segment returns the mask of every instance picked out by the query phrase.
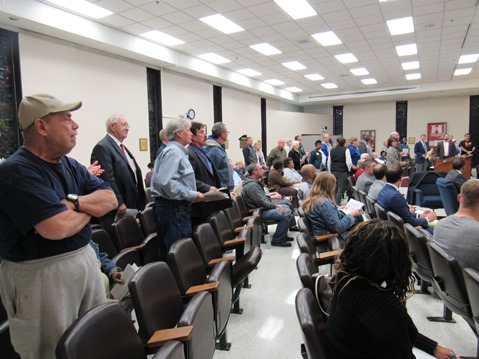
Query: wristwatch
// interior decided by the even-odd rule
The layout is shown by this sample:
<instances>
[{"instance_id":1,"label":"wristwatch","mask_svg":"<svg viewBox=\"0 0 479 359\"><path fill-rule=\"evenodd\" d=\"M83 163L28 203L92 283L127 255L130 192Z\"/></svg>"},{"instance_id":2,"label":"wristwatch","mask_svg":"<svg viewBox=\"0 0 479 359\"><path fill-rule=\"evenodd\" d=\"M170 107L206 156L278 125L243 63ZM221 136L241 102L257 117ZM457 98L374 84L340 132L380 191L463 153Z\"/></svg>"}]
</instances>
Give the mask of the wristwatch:
<instances>
[{"instance_id":1,"label":"wristwatch","mask_svg":"<svg viewBox=\"0 0 479 359\"><path fill-rule=\"evenodd\" d=\"M79 196L76 194L68 194L66 198L68 201L74 204L75 211L79 212Z\"/></svg>"}]
</instances>

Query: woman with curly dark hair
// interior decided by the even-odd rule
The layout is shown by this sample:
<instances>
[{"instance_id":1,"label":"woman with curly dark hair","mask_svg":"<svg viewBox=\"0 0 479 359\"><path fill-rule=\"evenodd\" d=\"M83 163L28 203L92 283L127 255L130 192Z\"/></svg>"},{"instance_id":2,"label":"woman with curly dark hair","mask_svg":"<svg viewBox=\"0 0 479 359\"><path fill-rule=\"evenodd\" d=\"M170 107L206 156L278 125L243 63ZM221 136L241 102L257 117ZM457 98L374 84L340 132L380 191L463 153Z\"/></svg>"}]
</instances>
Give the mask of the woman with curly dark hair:
<instances>
[{"instance_id":1,"label":"woman with curly dark hair","mask_svg":"<svg viewBox=\"0 0 479 359\"><path fill-rule=\"evenodd\" d=\"M330 315L327 324L326 337L330 354L336 359L349 358L354 359L393 358L415 358L412 351L413 345L441 359L458 357L453 351L420 334L406 310L405 302L414 292L412 272L407 241L403 230L388 221L374 220L359 225L350 233L344 250L340 258L335 264L334 293Z\"/></svg>"}]
</instances>

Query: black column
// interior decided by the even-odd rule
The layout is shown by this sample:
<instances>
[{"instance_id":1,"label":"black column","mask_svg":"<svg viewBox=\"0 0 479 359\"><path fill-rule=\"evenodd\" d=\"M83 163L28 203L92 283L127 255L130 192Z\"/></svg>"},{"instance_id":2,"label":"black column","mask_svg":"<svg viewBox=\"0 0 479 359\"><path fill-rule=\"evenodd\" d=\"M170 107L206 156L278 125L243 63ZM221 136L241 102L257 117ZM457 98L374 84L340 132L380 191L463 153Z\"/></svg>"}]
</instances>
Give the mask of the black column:
<instances>
[{"instance_id":1,"label":"black column","mask_svg":"<svg viewBox=\"0 0 479 359\"><path fill-rule=\"evenodd\" d=\"M475 166L479 163L479 96L478 95L474 96L470 96L470 102L469 125L469 132L471 136L471 139L476 146L476 150L475 150L473 159L472 160L472 165Z\"/></svg>"},{"instance_id":2,"label":"black column","mask_svg":"<svg viewBox=\"0 0 479 359\"><path fill-rule=\"evenodd\" d=\"M333 106L333 135L340 136L344 135L343 134L343 106Z\"/></svg>"},{"instance_id":3,"label":"black column","mask_svg":"<svg viewBox=\"0 0 479 359\"><path fill-rule=\"evenodd\" d=\"M407 120L408 102L406 101L397 101L396 104L396 132L398 132L401 140L406 137L407 137Z\"/></svg>"},{"instance_id":4,"label":"black column","mask_svg":"<svg viewBox=\"0 0 479 359\"><path fill-rule=\"evenodd\" d=\"M262 149L263 153L267 153L267 125L266 120L267 122L266 109L266 100L265 98L261 98L261 105L260 103L261 109L261 137Z\"/></svg>"},{"instance_id":5,"label":"black column","mask_svg":"<svg viewBox=\"0 0 479 359\"><path fill-rule=\"evenodd\" d=\"M163 127L162 99L161 82L161 71L155 69L147 68L147 85L148 107L150 154L151 161L154 161L157 150L161 144L161 140L159 138L159 132Z\"/></svg>"},{"instance_id":6,"label":"black column","mask_svg":"<svg viewBox=\"0 0 479 359\"><path fill-rule=\"evenodd\" d=\"M213 85L213 97L214 117L214 123L221 122L222 122L222 88L221 86Z\"/></svg>"}]
</instances>

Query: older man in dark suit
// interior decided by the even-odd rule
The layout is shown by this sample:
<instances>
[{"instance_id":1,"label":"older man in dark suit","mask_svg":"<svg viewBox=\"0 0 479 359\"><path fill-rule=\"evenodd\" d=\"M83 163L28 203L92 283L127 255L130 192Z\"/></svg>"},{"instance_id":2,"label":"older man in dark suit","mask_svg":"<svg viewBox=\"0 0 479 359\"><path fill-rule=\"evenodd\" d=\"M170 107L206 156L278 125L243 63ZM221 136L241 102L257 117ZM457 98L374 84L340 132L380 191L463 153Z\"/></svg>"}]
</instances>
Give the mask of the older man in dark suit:
<instances>
[{"instance_id":1,"label":"older man in dark suit","mask_svg":"<svg viewBox=\"0 0 479 359\"><path fill-rule=\"evenodd\" d=\"M195 178L197 190L202 193L205 193L212 190L217 190L221 185L221 181L216 169L203 148L206 142L206 138L205 125L198 122L191 122L190 130L192 133L192 138L191 143L187 148L189 160L195 173ZM193 203L191 215L192 219L192 228L199 224L207 222L208 217L212 213L205 213L202 203Z\"/></svg>"},{"instance_id":2,"label":"older man in dark suit","mask_svg":"<svg viewBox=\"0 0 479 359\"><path fill-rule=\"evenodd\" d=\"M131 152L123 145L123 141L127 138L129 130L129 123L125 116L120 114L115 114L110 116L106 122L107 134L103 139L99 141L93 149L91 156L91 162L98 161L104 171L100 176L104 181L109 183L115 193L118 203L117 209L100 218L100 222L103 228L111 235L111 225L116 218L126 214L127 208L140 210L144 209L146 202L141 170Z\"/></svg>"}]
</instances>

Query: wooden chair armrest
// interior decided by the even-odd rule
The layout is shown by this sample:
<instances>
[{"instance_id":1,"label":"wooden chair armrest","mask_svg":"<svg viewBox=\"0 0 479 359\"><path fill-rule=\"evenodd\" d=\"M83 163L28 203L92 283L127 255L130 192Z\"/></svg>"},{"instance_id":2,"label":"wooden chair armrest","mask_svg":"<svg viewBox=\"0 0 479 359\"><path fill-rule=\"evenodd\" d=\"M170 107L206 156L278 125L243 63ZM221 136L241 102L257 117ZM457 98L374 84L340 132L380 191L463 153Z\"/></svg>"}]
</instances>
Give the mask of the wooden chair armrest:
<instances>
[{"instance_id":1,"label":"wooden chair armrest","mask_svg":"<svg viewBox=\"0 0 479 359\"><path fill-rule=\"evenodd\" d=\"M183 327L179 327L168 329L159 330L155 331L151 337L148 341L148 347L156 347L160 346L168 341L172 340L185 341L191 339L191 337L193 326L185 326Z\"/></svg>"},{"instance_id":2,"label":"wooden chair armrest","mask_svg":"<svg viewBox=\"0 0 479 359\"><path fill-rule=\"evenodd\" d=\"M250 215L252 216L247 216L242 218L242 221L245 222L246 222L250 219L256 217L255 215Z\"/></svg>"},{"instance_id":3,"label":"wooden chair armrest","mask_svg":"<svg viewBox=\"0 0 479 359\"><path fill-rule=\"evenodd\" d=\"M218 263L224 261L234 262L236 258L235 256L227 256L229 257L225 257L217 258L213 259L208 262L208 266L213 266Z\"/></svg>"},{"instance_id":4,"label":"wooden chair armrest","mask_svg":"<svg viewBox=\"0 0 479 359\"><path fill-rule=\"evenodd\" d=\"M339 235L336 233L327 233L329 234L325 234L317 236L314 239L315 241L320 242L327 240L331 238L337 237Z\"/></svg>"},{"instance_id":5,"label":"wooden chair armrest","mask_svg":"<svg viewBox=\"0 0 479 359\"><path fill-rule=\"evenodd\" d=\"M343 249L338 249L336 250L323 252L319 254L319 259L322 260L331 259L335 257L335 256L339 256L342 253Z\"/></svg>"},{"instance_id":6,"label":"wooden chair armrest","mask_svg":"<svg viewBox=\"0 0 479 359\"><path fill-rule=\"evenodd\" d=\"M141 244L140 245L124 248L121 250L120 249L120 253L125 251L133 249L138 251L142 249L145 246Z\"/></svg>"},{"instance_id":7,"label":"wooden chair armrest","mask_svg":"<svg viewBox=\"0 0 479 359\"><path fill-rule=\"evenodd\" d=\"M235 239L226 241L222 244L225 246L234 246L240 244L245 243L246 239L247 238L237 238Z\"/></svg>"},{"instance_id":8,"label":"wooden chair armrest","mask_svg":"<svg viewBox=\"0 0 479 359\"><path fill-rule=\"evenodd\" d=\"M208 283L200 285L193 286L188 289L185 294L186 295L190 296L202 291L215 292L218 288L220 284L220 282L210 282L212 283Z\"/></svg>"},{"instance_id":9,"label":"wooden chair armrest","mask_svg":"<svg viewBox=\"0 0 479 359\"><path fill-rule=\"evenodd\" d=\"M234 231L235 233L239 233L240 232L244 229L251 229L255 227L252 225L246 225L244 226L235 228Z\"/></svg>"}]
</instances>

